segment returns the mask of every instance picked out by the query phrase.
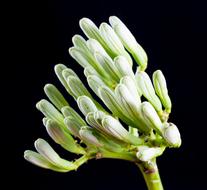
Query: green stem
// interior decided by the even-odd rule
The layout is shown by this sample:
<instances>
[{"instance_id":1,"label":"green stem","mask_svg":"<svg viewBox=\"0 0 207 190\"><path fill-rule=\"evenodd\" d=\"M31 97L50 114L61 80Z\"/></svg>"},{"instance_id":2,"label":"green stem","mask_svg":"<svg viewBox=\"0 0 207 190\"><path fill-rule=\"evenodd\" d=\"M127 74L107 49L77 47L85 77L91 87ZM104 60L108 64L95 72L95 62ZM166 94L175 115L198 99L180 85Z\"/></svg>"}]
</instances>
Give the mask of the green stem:
<instances>
[{"instance_id":1,"label":"green stem","mask_svg":"<svg viewBox=\"0 0 207 190\"><path fill-rule=\"evenodd\" d=\"M120 153L105 151L107 150L102 150L100 153L100 158L107 158L116 159L120 159L134 162L137 161L136 155L134 153L124 152L118 152Z\"/></svg>"},{"instance_id":2,"label":"green stem","mask_svg":"<svg viewBox=\"0 0 207 190\"><path fill-rule=\"evenodd\" d=\"M142 173L145 180L146 184L148 188L148 190L163 190L163 188L159 173L156 162L155 158L154 160L151 160L153 161L147 163L145 162L138 163L137 165L140 169Z\"/></svg>"}]
</instances>

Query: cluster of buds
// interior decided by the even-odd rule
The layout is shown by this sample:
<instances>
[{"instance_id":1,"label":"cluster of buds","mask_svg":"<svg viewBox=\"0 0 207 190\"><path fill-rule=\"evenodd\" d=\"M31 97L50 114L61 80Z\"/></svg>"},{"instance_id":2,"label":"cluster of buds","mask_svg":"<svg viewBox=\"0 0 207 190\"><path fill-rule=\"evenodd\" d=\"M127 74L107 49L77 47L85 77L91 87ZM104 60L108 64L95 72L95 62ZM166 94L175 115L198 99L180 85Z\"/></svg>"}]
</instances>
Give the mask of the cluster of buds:
<instances>
[{"instance_id":1,"label":"cluster of buds","mask_svg":"<svg viewBox=\"0 0 207 190\"><path fill-rule=\"evenodd\" d=\"M37 103L36 107L44 114L43 123L50 137L58 144L68 151L80 155L79 159L69 161L61 158L45 140L39 139L35 141L35 147L37 152L29 150L25 151L24 158L30 162L41 167L60 172L64 172L75 170L81 165L90 159L97 158L110 158L123 159L135 162L147 162L161 155L166 147L179 147L181 144L180 134L176 125L168 122L169 115L172 107L164 75L160 70L154 71L152 81L145 71L147 67L148 58L143 48L139 45L134 37L129 30L121 20L114 16L110 16L109 21L110 25L106 23L102 23L99 28L89 18L84 18L80 20L80 27L88 38L86 41L81 35L75 35L72 39L74 46L69 49L69 54L83 67L85 76L89 86L99 99L99 101L95 100L91 94L74 71L62 64L55 65L55 72L58 78L69 94L74 98L81 113L76 112L69 104L60 92L54 85L50 84L45 85L44 90L50 102L44 99ZM139 65L135 73L132 68L133 60Z\"/></svg>"}]
</instances>

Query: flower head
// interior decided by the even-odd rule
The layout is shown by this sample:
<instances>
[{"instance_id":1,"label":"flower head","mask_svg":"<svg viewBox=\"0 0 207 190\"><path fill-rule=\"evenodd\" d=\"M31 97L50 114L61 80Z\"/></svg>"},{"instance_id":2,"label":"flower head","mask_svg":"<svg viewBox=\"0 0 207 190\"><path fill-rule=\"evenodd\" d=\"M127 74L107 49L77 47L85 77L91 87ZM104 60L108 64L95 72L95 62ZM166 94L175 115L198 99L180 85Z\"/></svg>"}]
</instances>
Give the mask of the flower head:
<instances>
[{"instance_id":1,"label":"flower head","mask_svg":"<svg viewBox=\"0 0 207 190\"><path fill-rule=\"evenodd\" d=\"M65 172L75 170L88 160L100 156L120 159L124 159L136 162L147 162L161 155L166 147L179 147L181 144L180 134L177 127L167 121L171 110L172 104L168 92L166 82L164 76L160 70L155 71L153 75L153 83L146 71L148 60L146 53L126 26L119 18L113 16L109 18L110 25L104 22L98 28L89 18L84 18L80 20L80 27L88 38L86 39L79 35L75 35L72 39L73 47L69 48L69 53L83 69L86 80L90 88L97 96L95 99L91 93L73 70L62 64L55 65L55 72L58 78L67 91L73 98L82 114L75 111L66 100L59 90L53 84L47 84L44 88L45 93L50 101L44 100L39 101L36 106L44 115L43 123L50 137L58 144L68 151L82 156L78 159L74 161L68 161L61 158L44 139L38 139L35 143L36 152L29 150L25 151L25 159L32 163L41 167L61 172ZM138 65L136 72L132 70L133 58Z\"/></svg>"}]
</instances>

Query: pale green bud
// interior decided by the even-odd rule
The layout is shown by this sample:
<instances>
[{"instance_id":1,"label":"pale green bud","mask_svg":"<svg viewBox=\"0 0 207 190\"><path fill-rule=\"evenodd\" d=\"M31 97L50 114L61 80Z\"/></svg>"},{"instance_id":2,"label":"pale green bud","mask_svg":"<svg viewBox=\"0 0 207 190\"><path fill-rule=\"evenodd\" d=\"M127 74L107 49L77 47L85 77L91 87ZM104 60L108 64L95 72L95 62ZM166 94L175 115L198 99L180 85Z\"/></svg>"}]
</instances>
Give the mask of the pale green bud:
<instances>
[{"instance_id":1,"label":"pale green bud","mask_svg":"<svg viewBox=\"0 0 207 190\"><path fill-rule=\"evenodd\" d=\"M65 65L61 64L57 64L54 68L56 74L58 78L69 94L71 94L71 92L69 88L65 79L64 78L63 73L62 75L63 70L67 69L67 67Z\"/></svg>"},{"instance_id":2,"label":"pale green bud","mask_svg":"<svg viewBox=\"0 0 207 190\"><path fill-rule=\"evenodd\" d=\"M103 38L102 37L98 28L97 27L90 19L86 18L82 18L79 22L79 24L81 28L87 37L90 38L97 40L104 48L105 50L106 48L107 52L109 51L107 47L107 45Z\"/></svg>"},{"instance_id":3,"label":"pale green bud","mask_svg":"<svg viewBox=\"0 0 207 190\"><path fill-rule=\"evenodd\" d=\"M98 52L104 56L110 59L110 57L106 52L105 50L97 40L93 39L89 39L87 42L87 45L90 50L91 50L92 54L96 53L97 52Z\"/></svg>"},{"instance_id":4,"label":"pale green bud","mask_svg":"<svg viewBox=\"0 0 207 190\"><path fill-rule=\"evenodd\" d=\"M60 92L54 85L50 84L46 84L44 88L44 90L46 94L50 100L59 110L63 107L69 105L63 96Z\"/></svg>"},{"instance_id":5,"label":"pale green bud","mask_svg":"<svg viewBox=\"0 0 207 190\"><path fill-rule=\"evenodd\" d=\"M63 78L64 76L65 81L67 81L67 79L70 75L71 76L79 78L75 72L71 69L69 68L67 68L62 71Z\"/></svg>"},{"instance_id":6,"label":"pale green bud","mask_svg":"<svg viewBox=\"0 0 207 190\"><path fill-rule=\"evenodd\" d=\"M121 140L125 140L125 138L128 134L128 131L123 127L119 121L115 119L111 116L105 116L102 121L102 125L108 132L108 133L117 138Z\"/></svg>"},{"instance_id":7,"label":"pale green bud","mask_svg":"<svg viewBox=\"0 0 207 190\"><path fill-rule=\"evenodd\" d=\"M71 107L70 106L66 106L62 108L61 111L63 113L64 117L68 117L68 116L72 117L79 123L81 123L79 124L82 125L82 126L87 124L85 122L80 115Z\"/></svg>"},{"instance_id":8,"label":"pale green bud","mask_svg":"<svg viewBox=\"0 0 207 190\"><path fill-rule=\"evenodd\" d=\"M159 99L155 93L152 83L149 77L146 72L140 71L136 76L137 82L140 89L145 98L148 99L148 100L155 108L158 112L162 112L162 105Z\"/></svg>"},{"instance_id":9,"label":"pale green bud","mask_svg":"<svg viewBox=\"0 0 207 190\"><path fill-rule=\"evenodd\" d=\"M134 77L134 74L132 68L129 63L127 59L123 56L119 55L120 56L115 57L114 61L115 65L118 70L118 72L119 72L121 76L125 76L128 75Z\"/></svg>"},{"instance_id":10,"label":"pale green bud","mask_svg":"<svg viewBox=\"0 0 207 190\"><path fill-rule=\"evenodd\" d=\"M113 113L119 117L122 112L120 105L118 102L117 97L116 99L115 95L112 90L105 86L100 86L102 87L99 87L98 91L99 95L104 103L112 112Z\"/></svg>"},{"instance_id":11,"label":"pale green bud","mask_svg":"<svg viewBox=\"0 0 207 190\"><path fill-rule=\"evenodd\" d=\"M167 112L170 113L171 111L172 104L170 98L168 94L168 91L165 78L163 74L160 70L158 70L153 73L153 82L155 90L161 101L164 107L165 107Z\"/></svg>"},{"instance_id":12,"label":"pale green bud","mask_svg":"<svg viewBox=\"0 0 207 190\"><path fill-rule=\"evenodd\" d=\"M113 62L111 58L108 58L102 55L98 52L94 53L94 55L96 59L103 68L105 72L109 75L111 81L111 79L112 79L117 82L119 81L120 75L117 74L119 74L117 68L115 67Z\"/></svg>"},{"instance_id":13,"label":"pale green bud","mask_svg":"<svg viewBox=\"0 0 207 190\"><path fill-rule=\"evenodd\" d=\"M93 75L100 76L92 66L88 66L84 68L84 74L87 78L89 75Z\"/></svg>"},{"instance_id":14,"label":"pale green bud","mask_svg":"<svg viewBox=\"0 0 207 190\"><path fill-rule=\"evenodd\" d=\"M36 104L37 109L39 110L47 117L58 122L58 123L63 124L63 119L64 119L62 114L49 102L46 100L44 99L40 101Z\"/></svg>"},{"instance_id":15,"label":"pale green bud","mask_svg":"<svg viewBox=\"0 0 207 190\"><path fill-rule=\"evenodd\" d=\"M86 53L88 54L92 54L91 53L87 45L86 41L82 36L78 35L74 35L72 38L72 41L75 47L80 49Z\"/></svg>"},{"instance_id":16,"label":"pale green bud","mask_svg":"<svg viewBox=\"0 0 207 190\"><path fill-rule=\"evenodd\" d=\"M170 146L175 147L180 147L181 143L181 138L180 133L177 127L177 126L172 123L165 123L165 125L163 131L163 136L164 138Z\"/></svg>"},{"instance_id":17,"label":"pale green bud","mask_svg":"<svg viewBox=\"0 0 207 190\"><path fill-rule=\"evenodd\" d=\"M137 86L135 82L132 77L128 76L125 76L121 78L120 83L125 85L138 104L142 103L141 102L141 101L137 87Z\"/></svg>"},{"instance_id":18,"label":"pale green bud","mask_svg":"<svg viewBox=\"0 0 207 190\"><path fill-rule=\"evenodd\" d=\"M142 115L146 124L154 129L160 134L162 133L162 123L157 113L152 105L148 102L143 102L141 105L141 109Z\"/></svg>"},{"instance_id":19,"label":"pale green bud","mask_svg":"<svg viewBox=\"0 0 207 190\"><path fill-rule=\"evenodd\" d=\"M104 113L100 111L95 111L97 112L89 112L86 116L86 120L89 125L93 127L99 131L103 133L106 133L106 131L103 127L101 122L103 118L105 115Z\"/></svg>"},{"instance_id":20,"label":"pale green bud","mask_svg":"<svg viewBox=\"0 0 207 190\"><path fill-rule=\"evenodd\" d=\"M124 108L118 97L116 96L115 95L113 91L105 86L103 86L99 88L99 95L106 106L110 109L112 113L120 118L126 123L131 126L134 126L138 128L137 123L133 121L126 110L124 110ZM143 125L145 125L144 122Z\"/></svg>"},{"instance_id":21,"label":"pale green bud","mask_svg":"<svg viewBox=\"0 0 207 190\"><path fill-rule=\"evenodd\" d=\"M58 144L60 145L65 149L71 152L78 154L84 154L85 152L83 148L79 145L76 142L71 135L70 135L63 130L59 124L54 121L50 120L48 120L46 124L46 128L48 133L53 140Z\"/></svg>"},{"instance_id":22,"label":"pale green bud","mask_svg":"<svg viewBox=\"0 0 207 190\"><path fill-rule=\"evenodd\" d=\"M93 112L97 111L97 107L96 106L90 98L86 96L79 96L77 100L78 106L82 113L86 116L89 112Z\"/></svg>"},{"instance_id":23,"label":"pale green bud","mask_svg":"<svg viewBox=\"0 0 207 190\"><path fill-rule=\"evenodd\" d=\"M103 145L96 137L94 134L93 129L87 126L83 126L79 132L80 135L82 140L87 144L89 144L93 145L97 147L102 147Z\"/></svg>"},{"instance_id":24,"label":"pale green bud","mask_svg":"<svg viewBox=\"0 0 207 190\"><path fill-rule=\"evenodd\" d=\"M36 152L30 150L26 150L24 153L24 158L31 163L42 168L49 169L59 172L66 172L69 170L61 168L60 168L54 165L44 158L43 156Z\"/></svg>"},{"instance_id":25,"label":"pale green bud","mask_svg":"<svg viewBox=\"0 0 207 190\"><path fill-rule=\"evenodd\" d=\"M40 154L47 160L54 165L63 169L68 170L72 169L74 166L74 164L73 163L63 159L59 157L59 156L46 141L42 139L39 139L35 141L35 147Z\"/></svg>"},{"instance_id":26,"label":"pale green bud","mask_svg":"<svg viewBox=\"0 0 207 190\"><path fill-rule=\"evenodd\" d=\"M48 119L50 118L44 117L42 120L44 126L46 126L47 121L51 119Z\"/></svg>"},{"instance_id":27,"label":"pale green bud","mask_svg":"<svg viewBox=\"0 0 207 190\"><path fill-rule=\"evenodd\" d=\"M139 128L142 132L147 133L148 133L150 129L142 120L140 111L139 106L140 106L140 102L135 99L131 94L125 85L121 84L118 84L115 90L115 94L123 108L123 112L126 118L127 117L129 116L132 119L133 123L133 125L130 125L137 128Z\"/></svg>"},{"instance_id":28,"label":"pale green bud","mask_svg":"<svg viewBox=\"0 0 207 190\"><path fill-rule=\"evenodd\" d=\"M76 60L77 62L78 63L84 68L91 65L90 59L88 58L84 51L75 47L71 47L70 49L69 47L69 53L72 57L72 58Z\"/></svg>"},{"instance_id":29,"label":"pale green bud","mask_svg":"<svg viewBox=\"0 0 207 190\"><path fill-rule=\"evenodd\" d=\"M69 130L71 134L72 134L76 137L79 137L80 138L79 132L82 125L80 125L82 124L78 122L80 121L77 121L74 117L70 116L69 116L65 118L64 121L65 124Z\"/></svg>"},{"instance_id":30,"label":"pale green bud","mask_svg":"<svg viewBox=\"0 0 207 190\"><path fill-rule=\"evenodd\" d=\"M111 116L107 115L103 118L102 122L102 126L107 130L108 134L109 134L114 137L118 139L131 144L138 145L142 144L143 142L142 140L130 134L122 125L119 121Z\"/></svg>"},{"instance_id":31,"label":"pale green bud","mask_svg":"<svg viewBox=\"0 0 207 190\"><path fill-rule=\"evenodd\" d=\"M117 57L115 56L121 55L125 56L132 67L132 60L129 54L125 51L124 47L121 42L120 40L112 28L106 23L102 23L100 26L100 32L104 40L108 46L108 47L112 53L114 55L111 57Z\"/></svg>"},{"instance_id":32,"label":"pale green bud","mask_svg":"<svg viewBox=\"0 0 207 190\"><path fill-rule=\"evenodd\" d=\"M142 70L145 70L147 66L147 56L143 48L139 45L134 37L130 31L120 19L114 16L111 16L109 19L109 21L114 30L126 48L132 55L138 64L141 66Z\"/></svg>"},{"instance_id":33,"label":"pale green bud","mask_svg":"<svg viewBox=\"0 0 207 190\"><path fill-rule=\"evenodd\" d=\"M75 100L76 99L80 96L85 95L91 97L90 93L88 91L84 85L79 78L71 76L70 75L67 79L67 83L70 89L74 95Z\"/></svg>"},{"instance_id":34,"label":"pale green bud","mask_svg":"<svg viewBox=\"0 0 207 190\"><path fill-rule=\"evenodd\" d=\"M102 79L95 75L90 75L87 77L87 81L90 87L98 97L99 95L99 94L98 90L100 86L105 86L105 84Z\"/></svg>"},{"instance_id":35,"label":"pale green bud","mask_svg":"<svg viewBox=\"0 0 207 190\"><path fill-rule=\"evenodd\" d=\"M163 152L165 148L159 147L154 148L150 148L146 146L141 146L138 148L139 150L136 155L138 159L145 162L149 161L154 158L161 155Z\"/></svg>"}]
</instances>

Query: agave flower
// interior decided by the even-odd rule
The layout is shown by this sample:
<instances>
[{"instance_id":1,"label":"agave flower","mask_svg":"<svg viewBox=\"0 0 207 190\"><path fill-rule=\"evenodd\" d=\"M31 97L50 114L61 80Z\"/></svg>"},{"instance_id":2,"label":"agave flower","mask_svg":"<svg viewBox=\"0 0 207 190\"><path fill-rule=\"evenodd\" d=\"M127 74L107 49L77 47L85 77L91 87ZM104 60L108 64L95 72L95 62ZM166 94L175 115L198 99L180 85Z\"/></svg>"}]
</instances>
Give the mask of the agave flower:
<instances>
[{"instance_id":1,"label":"agave flower","mask_svg":"<svg viewBox=\"0 0 207 190\"><path fill-rule=\"evenodd\" d=\"M72 39L74 46L69 49L70 55L84 68L84 74L91 89L97 96L98 100L94 99L90 92L84 85L76 73L71 69L62 64L55 65L55 72L58 78L69 94L73 97L82 113L81 115L74 110L55 86L51 84L45 85L44 90L50 102L44 99L38 102L36 106L44 115L43 122L50 137L58 144L68 151L81 156L78 159L71 161L66 160L60 157L46 141L42 139L36 139L35 146L37 152L29 150L25 151L24 156L26 160L40 167L60 172L67 172L76 169L90 159L99 158L106 158L121 159L133 162L139 167L144 176L147 186L149 190L159 190L163 189L156 162L156 157L160 156L167 147L176 148L181 145L181 138L177 127L172 123L168 122L169 115L171 111L172 104L169 96L164 75L160 70L155 71L152 77L152 81L145 71L147 67L148 57L143 48L139 45L134 37L129 30L121 20L114 16L110 16L109 21L110 25L106 23L102 23L99 28L88 18L84 18L80 20L80 27L88 38L86 41L81 35L75 35ZM133 60L138 64L136 71L132 70ZM105 107L101 106L105 103Z\"/></svg>"}]
</instances>

